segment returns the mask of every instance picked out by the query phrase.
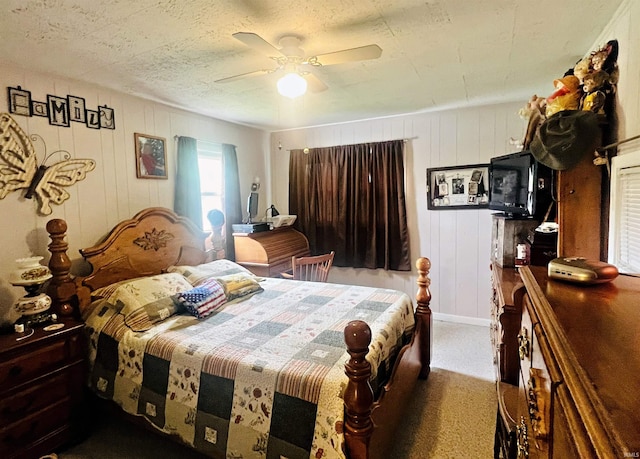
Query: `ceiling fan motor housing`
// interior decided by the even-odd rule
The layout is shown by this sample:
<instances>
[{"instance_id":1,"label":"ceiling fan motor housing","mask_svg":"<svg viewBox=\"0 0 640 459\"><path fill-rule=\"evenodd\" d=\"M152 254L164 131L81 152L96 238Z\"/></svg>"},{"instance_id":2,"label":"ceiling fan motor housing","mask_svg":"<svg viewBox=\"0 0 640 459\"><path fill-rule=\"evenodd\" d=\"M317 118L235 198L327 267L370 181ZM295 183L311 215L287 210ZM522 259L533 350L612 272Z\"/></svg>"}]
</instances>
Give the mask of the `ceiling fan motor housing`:
<instances>
[{"instance_id":1,"label":"ceiling fan motor housing","mask_svg":"<svg viewBox=\"0 0 640 459\"><path fill-rule=\"evenodd\" d=\"M293 36L286 35L282 37L279 41L280 51L284 56L289 57L294 57L298 58L303 61L304 57L304 52L299 46L301 42L300 38Z\"/></svg>"}]
</instances>

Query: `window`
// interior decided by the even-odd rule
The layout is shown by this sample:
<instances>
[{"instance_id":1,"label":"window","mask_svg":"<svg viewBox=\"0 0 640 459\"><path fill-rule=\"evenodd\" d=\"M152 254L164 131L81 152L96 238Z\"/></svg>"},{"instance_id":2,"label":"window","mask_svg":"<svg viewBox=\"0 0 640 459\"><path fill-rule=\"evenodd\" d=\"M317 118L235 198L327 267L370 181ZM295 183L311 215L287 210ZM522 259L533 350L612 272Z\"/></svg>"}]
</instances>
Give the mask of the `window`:
<instances>
[{"instance_id":1,"label":"window","mask_svg":"<svg viewBox=\"0 0 640 459\"><path fill-rule=\"evenodd\" d=\"M613 157L612 167L611 204L609 261L618 267L621 272L632 273L640 273L640 151Z\"/></svg>"},{"instance_id":2,"label":"window","mask_svg":"<svg viewBox=\"0 0 640 459\"><path fill-rule=\"evenodd\" d=\"M213 142L197 141L198 157L198 163L200 179L200 189L202 209L202 220L205 232L209 230L208 226L207 213L213 209L218 209L225 213L224 202L224 176L222 146Z\"/></svg>"}]
</instances>

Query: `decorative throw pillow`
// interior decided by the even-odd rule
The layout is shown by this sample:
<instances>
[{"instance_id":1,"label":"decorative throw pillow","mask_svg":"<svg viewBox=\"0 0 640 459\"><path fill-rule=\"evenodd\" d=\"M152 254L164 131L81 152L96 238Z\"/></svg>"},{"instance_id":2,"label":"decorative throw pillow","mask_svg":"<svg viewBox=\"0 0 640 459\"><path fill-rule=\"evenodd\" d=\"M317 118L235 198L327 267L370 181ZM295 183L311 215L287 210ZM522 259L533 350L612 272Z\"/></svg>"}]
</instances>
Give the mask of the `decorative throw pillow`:
<instances>
[{"instance_id":1,"label":"decorative throw pillow","mask_svg":"<svg viewBox=\"0 0 640 459\"><path fill-rule=\"evenodd\" d=\"M264 290L253 275L248 275L244 273L238 273L217 277L216 280L221 285L225 292L227 300L230 301L242 297Z\"/></svg>"},{"instance_id":2,"label":"decorative throw pillow","mask_svg":"<svg viewBox=\"0 0 640 459\"><path fill-rule=\"evenodd\" d=\"M143 279L141 278L134 279L129 279L122 281L116 282L106 286L99 288L95 290L91 291L91 296L92 300L108 298L116 291L116 289L122 285L134 281L132 280Z\"/></svg>"},{"instance_id":3,"label":"decorative throw pillow","mask_svg":"<svg viewBox=\"0 0 640 459\"><path fill-rule=\"evenodd\" d=\"M232 261L224 259L222 259L194 266L188 266L184 265L180 266L172 266L167 269L167 272L178 273L183 275L193 286L197 285L205 279L239 273L250 275L253 275L249 270Z\"/></svg>"},{"instance_id":4,"label":"decorative throw pillow","mask_svg":"<svg viewBox=\"0 0 640 459\"><path fill-rule=\"evenodd\" d=\"M115 289L105 288L101 294L109 293L105 300L114 309L124 316L124 323L135 332L147 331L155 324L182 310L173 300L172 296L181 291L191 290L192 286L182 275L175 273L168 273L148 277L138 278L128 281L119 282Z\"/></svg>"},{"instance_id":5,"label":"decorative throw pillow","mask_svg":"<svg viewBox=\"0 0 640 459\"><path fill-rule=\"evenodd\" d=\"M227 301L224 289L218 281L214 279L209 279L204 281L196 287L190 290L179 293L173 296L173 299L179 307L184 307L190 313L200 319L207 317Z\"/></svg>"}]
</instances>

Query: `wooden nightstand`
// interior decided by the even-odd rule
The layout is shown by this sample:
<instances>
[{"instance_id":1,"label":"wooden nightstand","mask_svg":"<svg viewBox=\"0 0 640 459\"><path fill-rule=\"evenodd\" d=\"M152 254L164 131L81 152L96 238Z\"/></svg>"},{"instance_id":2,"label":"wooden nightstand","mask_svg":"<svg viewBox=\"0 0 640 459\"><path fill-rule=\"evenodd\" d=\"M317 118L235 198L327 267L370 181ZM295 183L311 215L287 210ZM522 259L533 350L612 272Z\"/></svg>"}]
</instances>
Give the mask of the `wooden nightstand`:
<instances>
[{"instance_id":1,"label":"wooden nightstand","mask_svg":"<svg viewBox=\"0 0 640 459\"><path fill-rule=\"evenodd\" d=\"M64 320L62 328L47 332L41 327L35 328L33 335L17 342L18 337L28 335L29 331L22 334L15 333L0 336L0 458L36 458L54 451L64 445L80 439L85 432L87 424L84 420L85 337L83 331L84 324L71 320Z\"/></svg>"}]
</instances>

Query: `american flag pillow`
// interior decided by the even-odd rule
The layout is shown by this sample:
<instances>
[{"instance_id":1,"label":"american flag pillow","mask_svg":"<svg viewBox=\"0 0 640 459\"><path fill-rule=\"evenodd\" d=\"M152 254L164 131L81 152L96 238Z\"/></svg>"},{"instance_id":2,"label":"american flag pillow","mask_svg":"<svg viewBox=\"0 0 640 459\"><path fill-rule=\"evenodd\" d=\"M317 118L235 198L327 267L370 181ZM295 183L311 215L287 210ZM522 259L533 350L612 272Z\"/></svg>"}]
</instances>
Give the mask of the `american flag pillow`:
<instances>
[{"instance_id":1,"label":"american flag pillow","mask_svg":"<svg viewBox=\"0 0 640 459\"><path fill-rule=\"evenodd\" d=\"M219 282L214 279L208 279L192 289L187 291L181 292L174 296L174 300L176 304L184 306L191 314L201 319L208 316L227 301L224 289Z\"/></svg>"}]
</instances>

